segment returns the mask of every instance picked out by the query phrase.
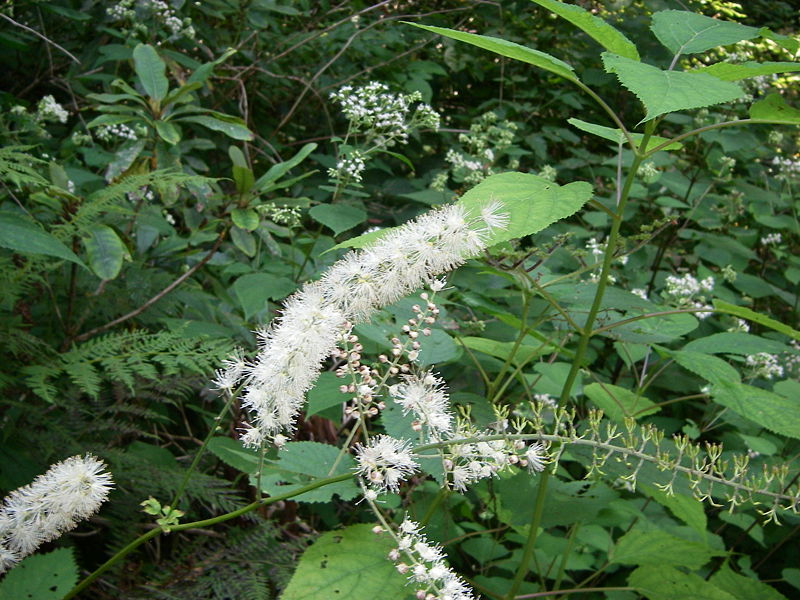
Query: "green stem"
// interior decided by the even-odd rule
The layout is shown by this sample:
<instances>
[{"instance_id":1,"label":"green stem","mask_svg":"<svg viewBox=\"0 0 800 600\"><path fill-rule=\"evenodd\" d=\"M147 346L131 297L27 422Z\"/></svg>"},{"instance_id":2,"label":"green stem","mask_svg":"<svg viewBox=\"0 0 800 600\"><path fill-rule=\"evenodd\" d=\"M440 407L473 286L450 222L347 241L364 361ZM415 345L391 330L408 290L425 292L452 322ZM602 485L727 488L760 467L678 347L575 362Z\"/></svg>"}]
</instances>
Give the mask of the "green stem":
<instances>
[{"instance_id":1,"label":"green stem","mask_svg":"<svg viewBox=\"0 0 800 600\"><path fill-rule=\"evenodd\" d=\"M180 524L170 527L169 532L189 529L208 527L243 515L261 506L265 506L279 501L286 500L315 489L331 484L346 480L352 477L351 472L317 480L306 485L280 495L267 498L251 503L235 511L204 520ZM166 531L159 527L149 531L133 541L118 552L85 578L64 596L62 600L70 600L83 591L103 573L122 559L132 551L145 542Z\"/></svg>"},{"instance_id":2,"label":"green stem","mask_svg":"<svg viewBox=\"0 0 800 600\"><path fill-rule=\"evenodd\" d=\"M521 318L521 325L519 334L516 339L512 348L505 360L497 375L487 391L486 397L490 400L494 398L496 389L500 384L520 347L526 335L527 327L527 318L530 301L527 291L523 291L523 304Z\"/></svg>"},{"instance_id":3,"label":"green stem","mask_svg":"<svg viewBox=\"0 0 800 600\"><path fill-rule=\"evenodd\" d=\"M577 533L581 526L581 522L576 522L570 529L566 545L563 553L561 559L558 572L553 587L554 590L559 590L564 577L568 559L574 545Z\"/></svg>"},{"instance_id":4,"label":"green stem","mask_svg":"<svg viewBox=\"0 0 800 600\"><path fill-rule=\"evenodd\" d=\"M538 533L539 525L542 516L547 487L547 483L550 473L546 470L540 477L539 485L530 524L530 530L523 551L522 557L511 586L505 597L505 600L514 600L519 589L524 579L528 572L528 568L535 545Z\"/></svg>"},{"instance_id":5,"label":"green stem","mask_svg":"<svg viewBox=\"0 0 800 600\"><path fill-rule=\"evenodd\" d=\"M173 508L177 508L177 504L185 489L192 474L197 466L211 439L219 428L219 424L221 420L230 407L236 395L229 392L227 401L218 415L214 419L214 425L210 429L201 446L197 451L190 465L173 497L171 505Z\"/></svg>"},{"instance_id":6,"label":"green stem","mask_svg":"<svg viewBox=\"0 0 800 600\"><path fill-rule=\"evenodd\" d=\"M425 526L429 521L442 501L449 493L449 488L446 486L441 488L437 495L434 498L422 518L419 522L421 526Z\"/></svg>"}]
</instances>

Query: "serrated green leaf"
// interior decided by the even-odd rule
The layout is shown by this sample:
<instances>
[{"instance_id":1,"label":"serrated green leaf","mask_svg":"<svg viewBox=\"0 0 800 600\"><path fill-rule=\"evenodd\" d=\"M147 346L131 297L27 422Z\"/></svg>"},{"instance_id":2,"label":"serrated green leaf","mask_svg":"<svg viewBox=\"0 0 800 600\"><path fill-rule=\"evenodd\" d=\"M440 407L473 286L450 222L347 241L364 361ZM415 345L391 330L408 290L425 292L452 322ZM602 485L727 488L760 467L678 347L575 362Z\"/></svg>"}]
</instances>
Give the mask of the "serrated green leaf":
<instances>
[{"instance_id":1,"label":"serrated green leaf","mask_svg":"<svg viewBox=\"0 0 800 600\"><path fill-rule=\"evenodd\" d=\"M648 565L637 568L628 578L628 583L649 600L686 600L690 599L705 600L737 600L736 596L730 594L720 589L696 575L683 572L669 566L657 565Z\"/></svg>"},{"instance_id":2,"label":"serrated green leaf","mask_svg":"<svg viewBox=\"0 0 800 600\"><path fill-rule=\"evenodd\" d=\"M800 63L794 62L761 62L750 61L738 64L724 62L718 63L695 69L689 72L706 73L724 81L736 81L748 78L787 72L793 72L800 71Z\"/></svg>"},{"instance_id":3,"label":"serrated green leaf","mask_svg":"<svg viewBox=\"0 0 800 600\"><path fill-rule=\"evenodd\" d=\"M84 239L84 245L86 249L90 266L96 275L104 280L110 280L116 278L122 267L124 259L128 256L128 251L121 239L111 227L104 225L95 225L88 230L89 237Z\"/></svg>"},{"instance_id":4,"label":"serrated green leaf","mask_svg":"<svg viewBox=\"0 0 800 600\"><path fill-rule=\"evenodd\" d=\"M342 393L339 388L344 381L331 372L322 372L313 388L307 392L306 416L309 417L327 410L334 407L339 407L343 402L348 401L351 397Z\"/></svg>"},{"instance_id":5,"label":"serrated green leaf","mask_svg":"<svg viewBox=\"0 0 800 600\"><path fill-rule=\"evenodd\" d=\"M639 60L639 55L636 47L625 35L602 19L592 14L579 6L551 0L531 0L563 18L582 30L609 51L634 60Z\"/></svg>"},{"instance_id":6,"label":"serrated green leaf","mask_svg":"<svg viewBox=\"0 0 800 600\"><path fill-rule=\"evenodd\" d=\"M771 93L765 98L754 103L749 109L749 116L754 119L785 122L790 123L800 123L800 110L787 105L781 94Z\"/></svg>"},{"instance_id":7,"label":"serrated green leaf","mask_svg":"<svg viewBox=\"0 0 800 600\"><path fill-rule=\"evenodd\" d=\"M724 552L713 550L703 544L682 539L656 529L646 530L634 528L619 539L611 554L610 563L633 565L676 566L698 569L708 562L712 557L724 555Z\"/></svg>"},{"instance_id":8,"label":"serrated green leaf","mask_svg":"<svg viewBox=\"0 0 800 600\"><path fill-rule=\"evenodd\" d=\"M715 19L691 12L675 10L667 10L654 13L652 20L651 29L660 42L674 54L690 54L702 52L713 48L759 37L760 33L758 29L733 22Z\"/></svg>"},{"instance_id":9,"label":"serrated green leaf","mask_svg":"<svg viewBox=\"0 0 800 600\"><path fill-rule=\"evenodd\" d=\"M295 290L296 285L291 279L267 273L253 273L240 276L231 287L233 293L243 310L246 321L254 315L267 308L267 299L280 300Z\"/></svg>"},{"instance_id":10,"label":"serrated green leaf","mask_svg":"<svg viewBox=\"0 0 800 600\"><path fill-rule=\"evenodd\" d=\"M713 303L715 311L736 316L759 324L790 337L796 340L800 340L800 331L794 329L788 325L744 307L738 306L719 300L715 299ZM798 113L800 117L800 111Z\"/></svg>"},{"instance_id":11,"label":"serrated green leaf","mask_svg":"<svg viewBox=\"0 0 800 600\"><path fill-rule=\"evenodd\" d=\"M166 65L152 46L144 44L138 44L133 51L134 69L145 91L150 98L158 102L164 99L167 94L169 84L165 73L166 69Z\"/></svg>"},{"instance_id":12,"label":"serrated green leaf","mask_svg":"<svg viewBox=\"0 0 800 600\"><path fill-rule=\"evenodd\" d=\"M710 383L714 384L726 381L740 382L740 377L738 371L725 361L713 355L683 350L670 352L670 354L678 364L701 377Z\"/></svg>"},{"instance_id":13,"label":"serrated green leaf","mask_svg":"<svg viewBox=\"0 0 800 600\"><path fill-rule=\"evenodd\" d=\"M78 583L78 569L73 557L72 550L65 548L60 548L45 554L34 554L26 558L14 567L10 571L0 583L0 600L60 600Z\"/></svg>"},{"instance_id":14,"label":"serrated green leaf","mask_svg":"<svg viewBox=\"0 0 800 600\"><path fill-rule=\"evenodd\" d=\"M757 387L735 382L720 381L711 387L711 394L714 402L730 409L739 415L773 432L800 440L800 413L797 409L797 401Z\"/></svg>"},{"instance_id":15,"label":"serrated green leaf","mask_svg":"<svg viewBox=\"0 0 800 600\"><path fill-rule=\"evenodd\" d=\"M224 436L215 436L208 442L207 449L221 460L230 466L244 473L253 473L257 471L259 462L259 454L254 450L244 447L240 441Z\"/></svg>"},{"instance_id":16,"label":"serrated green leaf","mask_svg":"<svg viewBox=\"0 0 800 600\"><path fill-rule=\"evenodd\" d=\"M738 574L731 570L727 562L709 579L709 583L726 592L732 595L739 600L787 600L786 597L770 586L760 581Z\"/></svg>"},{"instance_id":17,"label":"serrated green leaf","mask_svg":"<svg viewBox=\"0 0 800 600\"><path fill-rule=\"evenodd\" d=\"M568 64L546 53L499 38L475 34L439 27L429 26L413 23L406 23L416 27L490 51L500 55L533 65L558 75L572 81L578 81L573 68Z\"/></svg>"},{"instance_id":18,"label":"serrated green leaf","mask_svg":"<svg viewBox=\"0 0 800 600\"><path fill-rule=\"evenodd\" d=\"M340 449L330 445L306 441L286 443L279 452L278 459L265 466L261 477L262 490L271 495L284 494L320 478L343 474L353 471L356 463L349 453L340 454ZM335 493L343 500L350 500L358 495L359 491L352 478L297 495L293 500L303 502L329 502Z\"/></svg>"},{"instance_id":19,"label":"serrated green leaf","mask_svg":"<svg viewBox=\"0 0 800 600\"><path fill-rule=\"evenodd\" d=\"M397 572L392 561L385 558L395 545L388 533L378 536L371 532L372 524L357 524L341 530L328 532L319 537L303 554L293 575L280 600L321 600L325 599L358 600L403 600L408 597L409 588L405 577Z\"/></svg>"},{"instance_id":20,"label":"serrated green leaf","mask_svg":"<svg viewBox=\"0 0 800 600\"><path fill-rule=\"evenodd\" d=\"M575 118L569 118L568 123L581 130L616 143L625 143L625 137L620 129L611 128L591 123ZM645 152L669 140L666 138L658 136L650 136ZM644 134L631 132L631 136L636 144L640 147ZM678 142L673 142L663 148L663 150L673 150L683 148L682 144Z\"/></svg>"},{"instance_id":21,"label":"serrated green leaf","mask_svg":"<svg viewBox=\"0 0 800 600\"><path fill-rule=\"evenodd\" d=\"M361 208L343 204L321 204L311 208L308 213L314 220L330 229L337 235L354 227L362 223L366 220L367 216L366 212Z\"/></svg>"},{"instance_id":22,"label":"serrated green leaf","mask_svg":"<svg viewBox=\"0 0 800 600\"><path fill-rule=\"evenodd\" d=\"M183 117L175 121L195 123L203 126L214 131L218 131L233 139L245 141L251 141L254 137L253 133L244 125L239 123L222 120L211 116L203 115Z\"/></svg>"},{"instance_id":23,"label":"serrated green leaf","mask_svg":"<svg viewBox=\"0 0 800 600\"><path fill-rule=\"evenodd\" d=\"M637 481L637 489L642 491L646 495L668 509L674 516L683 521L705 538L706 534L707 520L703 503L692 496L675 493L676 494L668 494L654 486L648 485Z\"/></svg>"},{"instance_id":24,"label":"serrated green leaf","mask_svg":"<svg viewBox=\"0 0 800 600\"><path fill-rule=\"evenodd\" d=\"M425 338L419 351L418 363L421 367L425 367L445 363L456 360L461 356L462 350L456 343L451 336L441 329L433 329L430 336Z\"/></svg>"},{"instance_id":25,"label":"serrated green leaf","mask_svg":"<svg viewBox=\"0 0 800 600\"><path fill-rule=\"evenodd\" d=\"M752 334L741 332L721 332L691 341L684 347L684 351L689 351L707 354L731 354L746 355L764 352L779 354L787 350L787 346L782 343L757 336Z\"/></svg>"},{"instance_id":26,"label":"serrated green leaf","mask_svg":"<svg viewBox=\"0 0 800 600\"><path fill-rule=\"evenodd\" d=\"M492 203L500 203L502 211L509 215L509 225L504 229L495 229L487 238L487 246L491 246L514 239L539 232L555 222L570 216L579 210L592 196L591 184L578 181L562 186L533 174L508 172L490 176L464 194L457 203L466 208L469 214L477 216L482 208ZM339 244L331 249L347 247L362 248L378 239L394 228L386 228L356 237Z\"/></svg>"},{"instance_id":27,"label":"serrated green leaf","mask_svg":"<svg viewBox=\"0 0 800 600\"><path fill-rule=\"evenodd\" d=\"M0 212L0 246L21 253L35 254L51 256L72 262L88 269L82 260L64 244L47 232L22 217L6 212Z\"/></svg>"},{"instance_id":28,"label":"serrated green leaf","mask_svg":"<svg viewBox=\"0 0 800 600\"><path fill-rule=\"evenodd\" d=\"M608 418L619 423L623 423L626 416L635 416L639 418L661 411L660 407L654 405L652 401L625 388L611 384L592 383L584 388L584 394L595 404L602 409Z\"/></svg>"},{"instance_id":29,"label":"serrated green leaf","mask_svg":"<svg viewBox=\"0 0 800 600\"><path fill-rule=\"evenodd\" d=\"M622 85L637 96L646 109L645 121L666 113L709 106L731 101L743 97L744 91L734 83L720 80L713 76L702 73L665 71L651 65L631 60L605 51L602 56L605 70L616 75Z\"/></svg>"}]
</instances>

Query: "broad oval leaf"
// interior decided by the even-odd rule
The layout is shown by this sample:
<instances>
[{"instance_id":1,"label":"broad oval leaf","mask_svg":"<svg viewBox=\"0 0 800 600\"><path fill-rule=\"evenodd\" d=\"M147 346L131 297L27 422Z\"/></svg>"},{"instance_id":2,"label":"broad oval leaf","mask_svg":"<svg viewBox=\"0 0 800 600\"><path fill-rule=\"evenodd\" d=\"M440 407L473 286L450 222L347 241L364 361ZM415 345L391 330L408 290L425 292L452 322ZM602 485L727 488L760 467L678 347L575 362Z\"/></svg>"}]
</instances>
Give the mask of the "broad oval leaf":
<instances>
[{"instance_id":1,"label":"broad oval leaf","mask_svg":"<svg viewBox=\"0 0 800 600\"><path fill-rule=\"evenodd\" d=\"M563 18L579 28L609 51L634 60L640 60L637 48L624 34L602 19L592 14L579 6L568 4L554 0L531 0Z\"/></svg>"},{"instance_id":2,"label":"broad oval leaf","mask_svg":"<svg viewBox=\"0 0 800 600\"><path fill-rule=\"evenodd\" d=\"M356 524L341 530L327 532L321 536L304 552L292 577L280 600L317 600L338 598L344 600L403 600L409 596L406 578L397 572L393 563L386 558L395 545L388 533L378 536L371 532L372 524Z\"/></svg>"},{"instance_id":3,"label":"broad oval leaf","mask_svg":"<svg viewBox=\"0 0 800 600\"><path fill-rule=\"evenodd\" d=\"M773 432L800 440L800 413L797 409L796 399L790 399L763 389L736 382L721 381L712 386L711 393L714 402L731 409L739 415Z\"/></svg>"},{"instance_id":4,"label":"broad oval leaf","mask_svg":"<svg viewBox=\"0 0 800 600\"><path fill-rule=\"evenodd\" d=\"M688 109L705 107L738 99L744 95L744 91L734 83L720 80L713 76L701 73L665 71L651 65L635 61L606 52L602 54L605 70L616 75L622 85L637 96L645 107L647 113L643 121L647 121L662 114Z\"/></svg>"},{"instance_id":5,"label":"broad oval leaf","mask_svg":"<svg viewBox=\"0 0 800 600\"><path fill-rule=\"evenodd\" d=\"M291 279L266 273L251 273L240 276L231 287L232 292L238 301L247 320L267 307L267 299L278 300L282 299L295 290L297 286Z\"/></svg>"},{"instance_id":6,"label":"broad oval leaf","mask_svg":"<svg viewBox=\"0 0 800 600\"><path fill-rule=\"evenodd\" d=\"M639 395L628 389L611 384L593 383L584 387L584 394L596 405L601 408L608 418L619 423L624 422L624 418L633 416L640 417L658 412L662 410L646 397Z\"/></svg>"},{"instance_id":7,"label":"broad oval leaf","mask_svg":"<svg viewBox=\"0 0 800 600\"><path fill-rule=\"evenodd\" d=\"M177 144L181 140L181 136L176 126L169 122L157 120L154 124L159 137L166 142L171 145Z\"/></svg>"},{"instance_id":8,"label":"broad oval leaf","mask_svg":"<svg viewBox=\"0 0 800 600\"><path fill-rule=\"evenodd\" d=\"M610 562L618 564L633 565L676 566L698 569L708 562L713 556L725 555L722 551L714 550L703 544L682 539L656 529L645 530L638 528L634 528L619 539L612 553Z\"/></svg>"},{"instance_id":9,"label":"broad oval leaf","mask_svg":"<svg viewBox=\"0 0 800 600\"><path fill-rule=\"evenodd\" d=\"M499 38L469 33L440 27L430 26L406 22L408 24L490 51L500 55L533 65L551 72L572 81L578 81L573 68L568 64L546 53Z\"/></svg>"},{"instance_id":10,"label":"broad oval leaf","mask_svg":"<svg viewBox=\"0 0 800 600\"><path fill-rule=\"evenodd\" d=\"M663 564L659 565L643 565L632 572L628 578L628 584L636 589L638 593L642 595L649 600L686 600L691 599L714 600L737 600L737 596L732 595L720 589L715 585L692 573L686 573L675 568Z\"/></svg>"},{"instance_id":11,"label":"broad oval leaf","mask_svg":"<svg viewBox=\"0 0 800 600\"><path fill-rule=\"evenodd\" d=\"M341 204L321 204L310 208L309 215L316 221L324 225L333 231L335 235L353 228L366 220L367 216L366 212L362 208Z\"/></svg>"},{"instance_id":12,"label":"broad oval leaf","mask_svg":"<svg viewBox=\"0 0 800 600\"><path fill-rule=\"evenodd\" d=\"M127 249L114 230L106 225L95 225L89 231L89 236L83 240L86 248L91 268L97 276L104 280L110 280L116 278L120 271L124 260L127 254Z\"/></svg>"},{"instance_id":13,"label":"broad oval leaf","mask_svg":"<svg viewBox=\"0 0 800 600\"><path fill-rule=\"evenodd\" d=\"M27 557L14 567L0 583L0 597L4 600L21 600L25 599L42 600L59 600L65 596L78 581L79 575L78 568L74 559L72 550L67 548L59 548L47 553L38 553Z\"/></svg>"},{"instance_id":14,"label":"broad oval leaf","mask_svg":"<svg viewBox=\"0 0 800 600\"><path fill-rule=\"evenodd\" d=\"M27 220L16 215L5 212L0 214L0 246L17 252L50 256L66 260L87 268L81 259L65 245L50 234Z\"/></svg>"},{"instance_id":15,"label":"broad oval leaf","mask_svg":"<svg viewBox=\"0 0 800 600\"><path fill-rule=\"evenodd\" d=\"M652 19L651 30L662 44L675 54L690 54L702 52L717 47L755 38L760 36L759 29L728 21L722 21L691 12L675 10L667 10L655 13Z\"/></svg>"},{"instance_id":16,"label":"broad oval leaf","mask_svg":"<svg viewBox=\"0 0 800 600\"><path fill-rule=\"evenodd\" d=\"M145 44L138 44L133 51L134 69L145 91L150 98L158 102L164 99L167 94L169 84L165 73L166 69L166 65L152 46Z\"/></svg>"},{"instance_id":17,"label":"broad oval leaf","mask_svg":"<svg viewBox=\"0 0 800 600\"><path fill-rule=\"evenodd\" d=\"M779 121L787 123L800 123L800 110L787 105L782 96L776 93L771 93L765 98L754 103L749 110L749 116L754 119L772 121Z\"/></svg>"},{"instance_id":18,"label":"broad oval leaf","mask_svg":"<svg viewBox=\"0 0 800 600\"><path fill-rule=\"evenodd\" d=\"M722 62L695 69L689 72L706 73L724 81L736 81L752 77L768 75L780 73L800 71L800 63L794 62L761 62L750 61L738 64Z\"/></svg>"}]
</instances>

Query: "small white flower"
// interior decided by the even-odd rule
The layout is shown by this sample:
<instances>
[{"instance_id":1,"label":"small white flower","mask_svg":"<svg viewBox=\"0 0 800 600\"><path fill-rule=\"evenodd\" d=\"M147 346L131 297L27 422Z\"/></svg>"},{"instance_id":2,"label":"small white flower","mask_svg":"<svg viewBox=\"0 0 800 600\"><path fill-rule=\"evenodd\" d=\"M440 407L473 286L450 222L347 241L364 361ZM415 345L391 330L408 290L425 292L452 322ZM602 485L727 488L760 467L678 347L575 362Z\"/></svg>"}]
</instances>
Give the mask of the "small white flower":
<instances>
[{"instance_id":1,"label":"small white flower","mask_svg":"<svg viewBox=\"0 0 800 600\"><path fill-rule=\"evenodd\" d=\"M525 452L525 458L527 462L528 469L531 471L542 472L545 468L548 461L548 457L544 447L541 443L537 442L530 445Z\"/></svg>"},{"instance_id":2,"label":"small white flower","mask_svg":"<svg viewBox=\"0 0 800 600\"><path fill-rule=\"evenodd\" d=\"M379 435L371 440L369 445L365 446L359 444L356 448L356 460L358 464L358 473L368 481L372 487L379 491L398 491L400 483L417 470L418 465L411 455L410 442L406 440L399 440L387 435Z\"/></svg>"}]
</instances>

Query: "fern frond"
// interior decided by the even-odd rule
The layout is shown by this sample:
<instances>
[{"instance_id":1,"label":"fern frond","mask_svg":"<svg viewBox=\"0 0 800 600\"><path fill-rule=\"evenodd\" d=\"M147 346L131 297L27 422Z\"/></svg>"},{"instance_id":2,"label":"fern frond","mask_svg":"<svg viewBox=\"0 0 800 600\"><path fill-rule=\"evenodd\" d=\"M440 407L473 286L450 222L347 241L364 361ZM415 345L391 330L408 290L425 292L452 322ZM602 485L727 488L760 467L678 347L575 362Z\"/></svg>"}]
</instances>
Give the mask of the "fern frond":
<instances>
[{"instance_id":1,"label":"fern frond","mask_svg":"<svg viewBox=\"0 0 800 600\"><path fill-rule=\"evenodd\" d=\"M35 186L46 186L50 183L38 173L45 166L47 162L37 158L26 152L34 146L7 146L0 149L0 180L20 187L28 185Z\"/></svg>"}]
</instances>

